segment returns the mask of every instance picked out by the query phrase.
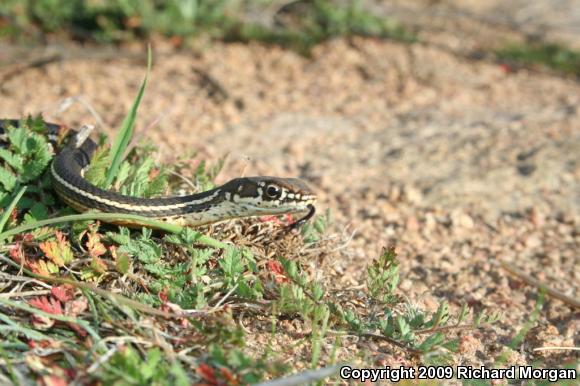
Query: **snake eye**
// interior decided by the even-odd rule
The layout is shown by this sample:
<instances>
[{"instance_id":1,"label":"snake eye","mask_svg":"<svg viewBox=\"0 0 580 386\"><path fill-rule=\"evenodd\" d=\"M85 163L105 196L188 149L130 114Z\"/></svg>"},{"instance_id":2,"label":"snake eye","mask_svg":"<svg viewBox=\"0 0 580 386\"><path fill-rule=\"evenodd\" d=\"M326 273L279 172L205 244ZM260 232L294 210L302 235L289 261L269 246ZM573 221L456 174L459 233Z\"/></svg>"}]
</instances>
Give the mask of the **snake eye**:
<instances>
[{"instance_id":1,"label":"snake eye","mask_svg":"<svg viewBox=\"0 0 580 386\"><path fill-rule=\"evenodd\" d=\"M279 197L281 190L278 186L274 185L269 185L266 189L266 194L269 198L273 198L274 199Z\"/></svg>"}]
</instances>

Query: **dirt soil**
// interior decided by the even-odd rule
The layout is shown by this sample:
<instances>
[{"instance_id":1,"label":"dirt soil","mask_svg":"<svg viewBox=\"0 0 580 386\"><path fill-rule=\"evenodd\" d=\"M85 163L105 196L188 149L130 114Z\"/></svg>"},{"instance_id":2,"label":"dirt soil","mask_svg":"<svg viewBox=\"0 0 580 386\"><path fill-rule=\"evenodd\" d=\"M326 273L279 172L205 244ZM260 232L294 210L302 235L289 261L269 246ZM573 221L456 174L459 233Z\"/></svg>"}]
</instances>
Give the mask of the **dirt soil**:
<instances>
[{"instance_id":1,"label":"dirt soil","mask_svg":"<svg viewBox=\"0 0 580 386\"><path fill-rule=\"evenodd\" d=\"M347 240L333 260L324 262L325 269L336 278L336 287L356 288L369 261L385 246L395 245L401 261L402 293L412 301L434 310L441 299L448 299L454 309L466 302L476 309L502 310L503 321L470 334L463 342L458 360L465 364L490 364L530 317L538 292L501 268L497 261L506 261L576 300L580 292L580 83L545 72L512 69L486 60L473 60L449 45L422 43L408 44L370 39L358 38L328 42L316 48L311 59L281 49L251 44L200 44L193 49L176 51L159 41L155 46L153 71L139 114L138 136L149 138L161 146L161 156L168 162L192 150L213 159L229 153L229 161L218 182L240 175L298 176L310 182L321 195L320 210L330 209L334 216L333 230ZM15 117L42 112L46 119L73 125L102 122L101 129L111 134L129 109L145 71L141 47L126 48L119 52L55 46L34 50L11 47L0 49L0 117ZM539 360L556 365L579 357L571 351L532 350L548 346L580 347L578 309L549 297L537 323L527 337L520 351L514 351L507 364L526 364ZM48 63L32 63L35 58L53 58L56 52L59 58ZM438 35L441 43L451 33ZM388 353L388 345L375 350Z\"/></svg>"}]
</instances>

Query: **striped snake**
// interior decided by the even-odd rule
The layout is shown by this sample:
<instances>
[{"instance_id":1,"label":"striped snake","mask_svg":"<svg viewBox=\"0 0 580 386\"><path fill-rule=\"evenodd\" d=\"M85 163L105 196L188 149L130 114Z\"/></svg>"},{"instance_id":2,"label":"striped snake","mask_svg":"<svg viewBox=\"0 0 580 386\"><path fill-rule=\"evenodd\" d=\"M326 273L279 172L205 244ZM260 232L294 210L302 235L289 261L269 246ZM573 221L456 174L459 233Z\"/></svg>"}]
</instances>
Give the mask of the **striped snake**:
<instances>
[{"instance_id":1,"label":"striped snake","mask_svg":"<svg viewBox=\"0 0 580 386\"><path fill-rule=\"evenodd\" d=\"M121 213L138 215L184 226L198 226L235 218L293 213L308 212L305 216L294 223L292 227L300 226L313 216L315 212L316 195L302 180L294 178L282 178L265 176L236 178L214 189L191 195L156 198L138 198L98 188L83 178L84 171L87 167L97 146L88 136L88 129L77 132L71 130L69 142L54 158L50 167L50 171L55 191L62 200L76 210L81 212L92 209L108 213ZM45 123L49 140L55 146L57 137L65 128L57 124ZM5 130L9 126L19 127L20 123L16 120L0 120L0 144L6 140ZM121 220L112 223L128 225L142 225L137 222Z\"/></svg>"}]
</instances>

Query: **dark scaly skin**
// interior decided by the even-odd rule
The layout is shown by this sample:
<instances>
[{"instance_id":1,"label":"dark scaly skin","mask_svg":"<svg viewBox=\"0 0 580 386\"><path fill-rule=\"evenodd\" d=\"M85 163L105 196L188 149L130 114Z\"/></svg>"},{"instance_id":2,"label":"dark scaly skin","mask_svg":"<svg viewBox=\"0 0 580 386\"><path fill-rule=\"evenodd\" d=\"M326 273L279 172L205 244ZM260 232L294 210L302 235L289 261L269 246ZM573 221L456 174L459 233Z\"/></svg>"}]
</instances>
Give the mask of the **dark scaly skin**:
<instances>
[{"instance_id":1,"label":"dark scaly skin","mask_svg":"<svg viewBox=\"0 0 580 386\"><path fill-rule=\"evenodd\" d=\"M240 217L301 212L308 210L309 214L295 224L301 224L314 215L315 194L303 181L293 178L264 177L266 176L237 178L211 190L186 196L155 198L141 198L123 195L118 193L101 189L91 184L82 177L82 172L89 164L97 145L89 138L76 148L74 138L77 133L71 130L71 140L53 160L51 171L56 192L69 205L79 211L94 209L105 212L134 214L146 217L161 219L165 221L194 226ZM58 136L65 127L56 124L45 123L46 131L55 146L54 137ZM0 134L4 132L7 126L20 126L19 120L0 120ZM278 190L278 194L271 194L273 187Z\"/></svg>"}]
</instances>

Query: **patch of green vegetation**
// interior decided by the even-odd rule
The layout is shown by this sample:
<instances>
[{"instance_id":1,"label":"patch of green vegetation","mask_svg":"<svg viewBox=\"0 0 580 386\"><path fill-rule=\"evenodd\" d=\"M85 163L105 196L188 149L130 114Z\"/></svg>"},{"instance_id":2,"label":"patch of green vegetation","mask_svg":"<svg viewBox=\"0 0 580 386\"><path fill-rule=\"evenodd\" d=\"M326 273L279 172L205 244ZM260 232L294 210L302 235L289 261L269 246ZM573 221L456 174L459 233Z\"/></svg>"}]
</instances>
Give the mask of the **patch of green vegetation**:
<instances>
[{"instance_id":1,"label":"patch of green vegetation","mask_svg":"<svg viewBox=\"0 0 580 386\"><path fill-rule=\"evenodd\" d=\"M257 41L285 46L306 53L316 44L327 39L339 36L360 35L388 38L410 42L415 40L415 36L397 23L384 17L377 16L363 8L359 0L340 1L320 0L292 2L276 10L271 1L205 0L170 0L161 2L152 0L94 1L80 0L8 0L0 3L0 36L16 38L35 39L41 36L60 34L77 40L104 43L116 43L136 39L147 38L155 34L170 37L187 38L202 35L229 41Z\"/></svg>"},{"instance_id":2,"label":"patch of green vegetation","mask_svg":"<svg viewBox=\"0 0 580 386\"><path fill-rule=\"evenodd\" d=\"M526 66L544 66L565 74L580 77L580 51L570 49L560 45L551 43L533 43L529 44L511 44L503 48L496 50L495 53L500 61L509 63L513 63Z\"/></svg>"},{"instance_id":3,"label":"patch of green vegetation","mask_svg":"<svg viewBox=\"0 0 580 386\"><path fill-rule=\"evenodd\" d=\"M54 196L50 190L50 181L45 172L53 156L53 151L45 136L46 130L42 119L34 119L30 118L21 122L23 127L7 127L6 132L8 141L4 147L0 147L0 208L7 208L9 204L18 194L21 189L25 187L25 192L16 205L16 209L26 212L25 221L44 220L49 213L49 206L54 206L56 201ZM16 222L14 218L4 217L2 221L12 225Z\"/></svg>"}]
</instances>

